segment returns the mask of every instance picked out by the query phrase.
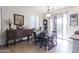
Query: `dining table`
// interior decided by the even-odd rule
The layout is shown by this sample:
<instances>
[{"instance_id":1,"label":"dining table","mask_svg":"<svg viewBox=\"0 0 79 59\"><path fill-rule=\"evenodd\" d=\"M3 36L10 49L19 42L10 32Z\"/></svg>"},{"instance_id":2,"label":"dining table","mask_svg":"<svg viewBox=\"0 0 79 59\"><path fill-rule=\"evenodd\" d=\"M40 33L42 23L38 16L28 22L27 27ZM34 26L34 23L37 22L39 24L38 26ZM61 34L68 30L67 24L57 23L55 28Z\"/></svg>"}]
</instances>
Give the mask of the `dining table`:
<instances>
[{"instance_id":1,"label":"dining table","mask_svg":"<svg viewBox=\"0 0 79 59\"><path fill-rule=\"evenodd\" d=\"M55 35L52 33L39 32L37 34L38 38L40 41L40 47L41 49L44 45L45 49L46 52L47 46L48 48L49 49L50 49L57 44L57 40L56 35Z\"/></svg>"}]
</instances>

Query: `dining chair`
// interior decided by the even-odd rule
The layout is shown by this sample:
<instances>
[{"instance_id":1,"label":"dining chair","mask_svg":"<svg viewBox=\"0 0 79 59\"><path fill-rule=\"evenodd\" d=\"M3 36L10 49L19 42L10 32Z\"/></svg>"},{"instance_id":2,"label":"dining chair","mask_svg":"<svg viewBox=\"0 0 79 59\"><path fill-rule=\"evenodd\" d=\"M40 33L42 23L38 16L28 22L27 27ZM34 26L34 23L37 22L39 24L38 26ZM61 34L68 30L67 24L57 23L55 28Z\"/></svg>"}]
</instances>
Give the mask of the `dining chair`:
<instances>
[{"instance_id":1,"label":"dining chair","mask_svg":"<svg viewBox=\"0 0 79 59\"><path fill-rule=\"evenodd\" d=\"M36 44L40 42L40 41L36 33L37 32L33 32L34 40L33 44L38 45Z\"/></svg>"}]
</instances>

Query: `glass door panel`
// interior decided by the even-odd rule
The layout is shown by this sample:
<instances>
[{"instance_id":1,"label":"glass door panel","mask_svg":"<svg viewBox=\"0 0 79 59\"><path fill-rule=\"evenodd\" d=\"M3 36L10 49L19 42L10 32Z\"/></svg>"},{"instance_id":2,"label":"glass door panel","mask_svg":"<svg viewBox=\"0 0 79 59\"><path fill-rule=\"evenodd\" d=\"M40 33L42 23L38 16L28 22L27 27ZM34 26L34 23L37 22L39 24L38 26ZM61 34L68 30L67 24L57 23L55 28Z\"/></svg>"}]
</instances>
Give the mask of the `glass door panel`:
<instances>
[{"instance_id":1,"label":"glass door panel","mask_svg":"<svg viewBox=\"0 0 79 59\"><path fill-rule=\"evenodd\" d=\"M57 17L57 38L63 38L63 21L62 17Z\"/></svg>"}]
</instances>

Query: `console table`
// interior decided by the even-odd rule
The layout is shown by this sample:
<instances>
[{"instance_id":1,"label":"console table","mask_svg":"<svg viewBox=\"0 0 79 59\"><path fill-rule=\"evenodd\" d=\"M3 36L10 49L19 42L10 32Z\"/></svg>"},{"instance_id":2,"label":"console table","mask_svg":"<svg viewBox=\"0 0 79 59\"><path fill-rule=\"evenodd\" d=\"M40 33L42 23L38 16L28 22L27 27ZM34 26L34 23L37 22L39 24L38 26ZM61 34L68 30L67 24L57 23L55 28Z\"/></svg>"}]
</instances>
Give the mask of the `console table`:
<instances>
[{"instance_id":1,"label":"console table","mask_svg":"<svg viewBox=\"0 0 79 59\"><path fill-rule=\"evenodd\" d=\"M8 41L12 39L13 41L14 39L14 45L16 45L16 39L21 38L32 36L32 29L18 29L14 30L6 30L6 47L8 47Z\"/></svg>"}]
</instances>

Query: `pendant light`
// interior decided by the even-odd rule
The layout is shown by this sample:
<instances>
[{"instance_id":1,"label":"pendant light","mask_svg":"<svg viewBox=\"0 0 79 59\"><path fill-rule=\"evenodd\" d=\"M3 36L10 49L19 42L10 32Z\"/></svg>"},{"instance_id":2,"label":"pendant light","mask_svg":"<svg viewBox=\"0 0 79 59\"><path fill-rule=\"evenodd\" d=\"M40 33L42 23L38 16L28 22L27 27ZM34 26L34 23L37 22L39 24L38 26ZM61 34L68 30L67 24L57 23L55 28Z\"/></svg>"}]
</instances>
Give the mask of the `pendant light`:
<instances>
[{"instance_id":1,"label":"pendant light","mask_svg":"<svg viewBox=\"0 0 79 59\"><path fill-rule=\"evenodd\" d=\"M48 10L47 8L46 18L47 16L48 18L52 16L51 15L49 11L50 11L49 8L49 6L47 6Z\"/></svg>"}]
</instances>

